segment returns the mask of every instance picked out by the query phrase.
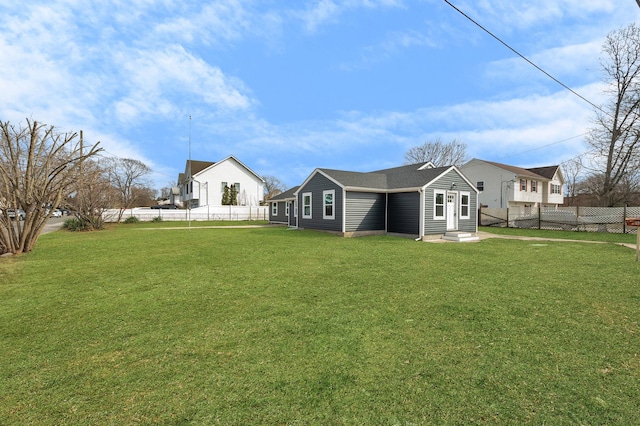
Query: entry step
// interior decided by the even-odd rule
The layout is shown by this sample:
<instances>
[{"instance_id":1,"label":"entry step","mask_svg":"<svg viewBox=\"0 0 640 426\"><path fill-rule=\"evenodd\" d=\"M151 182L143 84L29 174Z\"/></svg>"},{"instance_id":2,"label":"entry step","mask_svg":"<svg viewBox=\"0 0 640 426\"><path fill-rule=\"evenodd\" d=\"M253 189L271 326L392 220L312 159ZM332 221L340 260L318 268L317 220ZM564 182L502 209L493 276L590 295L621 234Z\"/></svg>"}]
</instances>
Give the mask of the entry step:
<instances>
[{"instance_id":1,"label":"entry step","mask_svg":"<svg viewBox=\"0 0 640 426\"><path fill-rule=\"evenodd\" d=\"M479 237L475 233L463 232L454 231L452 232L450 231L445 233L445 235L441 238L444 240L450 241L463 242L478 241Z\"/></svg>"}]
</instances>

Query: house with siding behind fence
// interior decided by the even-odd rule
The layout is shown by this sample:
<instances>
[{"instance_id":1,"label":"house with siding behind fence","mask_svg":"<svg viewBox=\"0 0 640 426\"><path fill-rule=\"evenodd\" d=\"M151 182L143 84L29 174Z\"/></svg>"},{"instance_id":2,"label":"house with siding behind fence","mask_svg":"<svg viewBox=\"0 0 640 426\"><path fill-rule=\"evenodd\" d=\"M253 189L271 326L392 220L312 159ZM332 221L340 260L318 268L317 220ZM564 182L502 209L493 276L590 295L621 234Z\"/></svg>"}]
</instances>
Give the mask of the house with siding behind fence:
<instances>
[{"instance_id":1,"label":"house with siding behind fence","mask_svg":"<svg viewBox=\"0 0 640 426\"><path fill-rule=\"evenodd\" d=\"M481 206L491 208L509 208L514 214L517 210L521 214L529 214L536 211L540 207L551 207L556 208L562 205L564 198L563 194L564 178L560 167L556 165L532 168L523 168L474 158L459 168L479 190L479 201Z\"/></svg>"},{"instance_id":2,"label":"house with siding behind fence","mask_svg":"<svg viewBox=\"0 0 640 426\"><path fill-rule=\"evenodd\" d=\"M283 223L302 229L314 229L331 232L346 236L385 234L394 234L426 239L438 236L459 240L476 239L477 225L477 189L455 166L435 167L430 163L404 166L371 172L357 172L319 168L314 170L301 185L271 199L270 222Z\"/></svg>"},{"instance_id":3,"label":"house with siding behind fence","mask_svg":"<svg viewBox=\"0 0 640 426\"><path fill-rule=\"evenodd\" d=\"M187 160L184 173L180 173L178 177L178 194L172 194L171 203L194 209L207 206L216 207L222 206L225 188L233 188L236 194L236 201L238 206L259 206L264 198L264 187L265 183L263 178L244 164L234 156L230 156L218 162Z\"/></svg>"}]
</instances>

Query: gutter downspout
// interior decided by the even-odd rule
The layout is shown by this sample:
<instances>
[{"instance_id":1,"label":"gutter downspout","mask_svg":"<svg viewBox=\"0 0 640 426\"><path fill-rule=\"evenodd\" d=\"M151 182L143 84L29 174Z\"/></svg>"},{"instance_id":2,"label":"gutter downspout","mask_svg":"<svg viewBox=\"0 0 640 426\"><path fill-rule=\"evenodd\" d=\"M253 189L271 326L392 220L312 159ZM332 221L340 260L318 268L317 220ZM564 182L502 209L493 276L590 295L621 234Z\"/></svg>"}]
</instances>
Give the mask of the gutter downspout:
<instances>
[{"instance_id":1,"label":"gutter downspout","mask_svg":"<svg viewBox=\"0 0 640 426\"><path fill-rule=\"evenodd\" d=\"M420 213L419 218L420 216L419 233L419 237L414 241L420 241L423 239L425 232L424 228L425 224L425 205L426 199L424 188L419 188L418 192L420 200Z\"/></svg>"}]
</instances>

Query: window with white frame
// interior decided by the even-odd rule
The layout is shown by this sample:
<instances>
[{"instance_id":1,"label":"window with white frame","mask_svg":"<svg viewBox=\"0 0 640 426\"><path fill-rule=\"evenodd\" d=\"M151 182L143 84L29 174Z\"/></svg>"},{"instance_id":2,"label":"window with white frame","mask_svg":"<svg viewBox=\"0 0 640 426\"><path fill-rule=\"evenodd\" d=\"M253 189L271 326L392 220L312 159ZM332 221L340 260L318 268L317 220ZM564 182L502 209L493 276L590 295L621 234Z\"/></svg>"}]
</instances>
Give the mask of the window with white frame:
<instances>
[{"instance_id":1,"label":"window with white frame","mask_svg":"<svg viewBox=\"0 0 640 426\"><path fill-rule=\"evenodd\" d=\"M477 181L476 188L480 191L484 191L484 181Z\"/></svg>"},{"instance_id":2,"label":"window with white frame","mask_svg":"<svg viewBox=\"0 0 640 426\"><path fill-rule=\"evenodd\" d=\"M327 190L323 192L323 201L324 205L323 214L323 219L333 219L335 218L334 214L334 210L335 190Z\"/></svg>"},{"instance_id":3,"label":"window with white frame","mask_svg":"<svg viewBox=\"0 0 640 426\"><path fill-rule=\"evenodd\" d=\"M312 217L312 193L308 192L302 194L302 202L303 206L302 213L302 217L305 219L311 219Z\"/></svg>"},{"instance_id":4,"label":"window with white frame","mask_svg":"<svg viewBox=\"0 0 640 426\"><path fill-rule=\"evenodd\" d=\"M471 194L462 192L461 194L460 192L460 218L463 219L469 219L470 217L470 195Z\"/></svg>"},{"instance_id":5,"label":"window with white frame","mask_svg":"<svg viewBox=\"0 0 640 426\"><path fill-rule=\"evenodd\" d=\"M277 202L273 202L272 205L272 216L277 216L278 214L278 204Z\"/></svg>"},{"instance_id":6,"label":"window with white frame","mask_svg":"<svg viewBox=\"0 0 640 426\"><path fill-rule=\"evenodd\" d=\"M554 194L560 194L562 193L561 189L561 185L555 184L551 184L551 193Z\"/></svg>"},{"instance_id":7,"label":"window with white frame","mask_svg":"<svg viewBox=\"0 0 640 426\"><path fill-rule=\"evenodd\" d=\"M221 182L221 193L224 193L225 191L226 186L227 188L228 183L226 182Z\"/></svg>"},{"instance_id":8,"label":"window with white frame","mask_svg":"<svg viewBox=\"0 0 640 426\"><path fill-rule=\"evenodd\" d=\"M537 181L533 180L531 182L531 192L537 192Z\"/></svg>"},{"instance_id":9,"label":"window with white frame","mask_svg":"<svg viewBox=\"0 0 640 426\"><path fill-rule=\"evenodd\" d=\"M285 216L288 217L289 217L289 213L290 209L289 202L285 202Z\"/></svg>"},{"instance_id":10,"label":"window with white frame","mask_svg":"<svg viewBox=\"0 0 640 426\"><path fill-rule=\"evenodd\" d=\"M520 187L521 191L527 191L527 180L525 179L521 179L520 182Z\"/></svg>"},{"instance_id":11,"label":"window with white frame","mask_svg":"<svg viewBox=\"0 0 640 426\"><path fill-rule=\"evenodd\" d=\"M434 219L445 219L445 191L440 191L436 190L434 193Z\"/></svg>"}]
</instances>

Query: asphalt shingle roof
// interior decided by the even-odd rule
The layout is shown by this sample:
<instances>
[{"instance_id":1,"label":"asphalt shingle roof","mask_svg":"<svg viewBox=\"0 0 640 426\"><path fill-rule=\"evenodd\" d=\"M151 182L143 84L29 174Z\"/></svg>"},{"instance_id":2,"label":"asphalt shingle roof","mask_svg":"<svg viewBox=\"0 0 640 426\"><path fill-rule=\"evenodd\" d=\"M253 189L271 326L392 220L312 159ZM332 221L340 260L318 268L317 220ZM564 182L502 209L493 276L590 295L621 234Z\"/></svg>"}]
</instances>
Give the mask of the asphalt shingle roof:
<instances>
[{"instance_id":1,"label":"asphalt shingle roof","mask_svg":"<svg viewBox=\"0 0 640 426\"><path fill-rule=\"evenodd\" d=\"M289 199L294 198L294 194L300 186L295 186L275 196L271 197L268 201L277 201Z\"/></svg>"},{"instance_id":2,"label":"asphalt shingle roof","mask_svg":"<svg viewBox=\"0 0 640 426\"><path fill-rule=\"evenodd\" d=\"M388 190L415 188L421 187L427 184L439 176L451 166L420 169L424 164L415 164L411 165L403 166L371 172L356 172L328 169L318 169L343 185L349 187Z\"/></svg>"},{"instance_id":3,"label":"asphalt shingle roof","mask_svg":"<svg viewBox=\"0 0 640 426\"><path fill-rule=\"evenodd\" d=\"M554 168L554 173L558 166L553 166L536 168L528 169L523 168L489 161L484 162L509 171L517 175L527 177L536 178L543 177L550 180L553 178L553 174L550 177L549 177L539 172L543 171L548 174L548 169Z\"/></svg>"},{"instance_id":4,"label":"asphalt shingle roof","mask_svg":"<svg viewBox=\"0 0 640 426\"><path fill-rule=\"evenodd\" d=\"M557 171L559 167L560 166L554 165L556 166L550 166L534 168L527 169L533 172L550 180L552 180Z\"/></svg>"}]
</instances>

